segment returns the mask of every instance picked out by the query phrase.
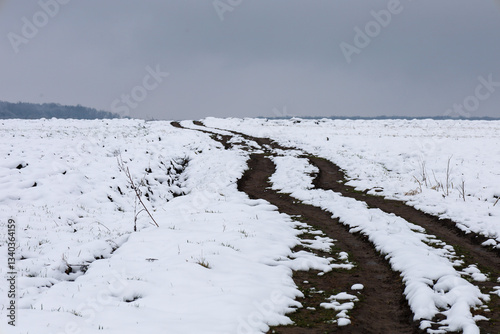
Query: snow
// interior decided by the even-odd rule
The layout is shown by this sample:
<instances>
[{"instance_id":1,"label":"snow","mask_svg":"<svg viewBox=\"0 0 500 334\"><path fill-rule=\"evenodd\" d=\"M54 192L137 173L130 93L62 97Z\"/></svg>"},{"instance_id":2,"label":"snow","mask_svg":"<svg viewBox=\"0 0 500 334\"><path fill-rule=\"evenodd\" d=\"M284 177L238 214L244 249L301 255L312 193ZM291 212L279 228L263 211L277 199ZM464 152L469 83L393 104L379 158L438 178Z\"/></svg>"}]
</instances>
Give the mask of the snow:
<instances>
[{"instance_id":1,"label":"snow","mask_svg":"<svg viewBox=\"0 0 500 334\"><path fill-rule=\"evenodd\" d=\"M338 318L333 321L339 326L345 326L350 324L351 322L348 315L348 311L353 309L355 305L355 302L360 300L356 296L349 294L345 292L341 292L337 294L328 297L329 302L321 303L320 306L326 309L332 309L340 312L335 316Z\"/></svg>"},{"instance_id":2,"label":"snow","mask_svg":"<svg viewBox=\"0 0 500 334\"><path fill-rule=\"evenodd\" d=\"M332 240L320 236L308 244L300 239L300 230L308 227L277 211L275 207L262 200L252 200L236 189L236 181L245 170L248 153L240 150L225 150L206 134L174 128L167 122L146 122L137 120L77 121L52 119L33 121L7 120L0 125L0 183L3 190L0 197L1 226L0 247L6 248L7 218L15 219L17 232L16 267L18 274L18 305L17 326L13 329L2 320L0 330L10 333L135 333L140 332L199 333L264 333L271 325L291 324L286 314L301 305L294 299L302 295L292 280L292 269L316 269L328 271L337 266L350 266L343 260L320 258L306 251L293 253L290 248L303 243L311 248L325 249L332 245ZM146 212L137 213L137 232L133 232L135 197L126 176L117 166L120 156L143 194L143 200L160 227L155 227ZM6 287L3 283L0 287L1 305L8 303ZM7 264L6 251L1 251L0 262ZM6 267L1 265L0 274L5 277Z\"/></svg>"},{"instance_id":3,"label":"snow","mask_svg":"<svg viewBox=\"0 0 500 334\"><path fill-rule=\"evenodd\" d=\"M16 251L18 322L15 329L0 321L0 332L44 334L55 333L264 333L270 326L292 324L286 314L302 306L297 300L302 294L292 280L292 270L319 270L319 276L338 268L349 270L354 267L344 249L335 256L325 258L314 255L313 250L330 251L336 241L287 215L263 200L253 200L237 190L236 182L244 172L249 152L235 147L228 150L201 131L207 129L186 121L180 123L194 130L177 129L168 122L148 122L137 120L107 120L85 121L54 120L5 120L0 123L0 249L0 275L6 276L7 219L15 219L18 245ZM452 248L412 223L333 192L315 189L312 182L317 169L301 156L304 151L331 160L344 169L352 185L359 189L402 200L424 211L456 221L463 230L481 234L488 238L483 246L500 248L500 204L495 205L500 193L500 122L466 121L394 121L220 119L208 118L203 123L219 129L213 131L223 135L231 135L226 129L274 139L284 146L297 147L292 151L276 150L277 171L270 179L273 188L330 212L355 233L363 233L401 276L405 287L404 292L414 316L428 333L459 331L468 334L479 333L477 322L485 319L474 311L485 307L490 296L481 292L473 282L500 279L483 273L476 265L466 265ZM339 311L332 322L347 327L351 322L349 314L365 288L353 279L350 291L340 291L318 306ZM157 228L138 202L124 172L117 166L120 157L129 170L147 208L158 223ZM256 142L235 135L231 143L245 143L256 152L264 152ZM0 284L0 302L4 307L8 302L5 284ZM442 316L435 331L429 328L438 313ZM299 244L305 249L297 252L290 250ZM451 168L446 187L448 160ZM489 293L500 295L499 286ZM313 238L301 238L304 232Z\"/></svg>"},{"instance_id":4,"label":"snow","mask_svg":"<svg viewBox=\"0 0 500 334\"><path fill-rule=\"evenodd\" d=\"M443 328L453 330L462 329L466 333L473 333L478 330L470 310L481 306L489 301L489 296L480 292L478 287L468 282L454 267L459 260L454 252L445 247L438 249L428 245L434 237L425 234L423 229L398 217L380 210L367 208L365 204L350 198L345 198L334 192L315 189L303 191L311 186L312 178L305 173L301 179L305 184L296 187L296 181L290 181L290 173L301 173L309 163L308 159L291 156L272 158L278 169L271 179L273 189L288 193L308 204L319 206L329 211L342 222L358 232L365 234L374 245L376 249L388 258L393 269L401 273L408 302L414 314L414 320L432 320L439 312L447 317L439 323ZM482 275L476 267L473 274ZM336 303L331 307L340 307ZM466 272L471 273L470 267Z\"/></svg>"},{"instance_id":5,"label":"snow","mask_svg":"<svg viewBox=\"0 0 500 334\"><path fill-rule=\"evenodd\" d=\"M288 120L246 119L222 119L208 118L203 120L206 125L233 130L259 137L271 137L282 145L297 148L332 161L345 171L349 180L348 184L359 190L364 190L391 198L402 200L420 210L455 221L461 229L481 234L488 238L487 245L500 248L500 205L497 201L500 196L500 174L498 170L500 163L500 121L434 120L331 120L327 119L313 120L296 119ZM460 190L464 181L465 202ZM450 170L447 177L448 158L450 161Z\"/></svg>"},{"instance_id":6,"label":"snow","mask_svg":"<svg viewBox=\"0 0 500 334\"><path fill-rule=\"evenodd\" d=\"M490 238L484 245L497 247L500 234L498 219L500 207L494 205L500 194L500 178L496 168L499 164L500 122L444 121L423 120L417 121L361 121L317 120L215 119L209 118L204 120L205 125L229 129L260 137L271 137L283 146L292 147L333 161L345 170L350 180L348 184L357 188L388 197L403 200L419 209L444 218L451 218L466 232L472 231ZM474 265L461 269L463 263L450 246L425 233L424 229L393 215L387 214L377 209L368 209L365 204L341 196L333 192L312 189L312 175L317 171L298 153L279 152L285 155L273 159L277 166L277 171L271 179L273 187L309 204L319 206L329 211L343 223L351 227L351 233L363 233L390 262L393 269L401 273L405 287L405 294L416 320L420 320L422 329L430 327L432 318L439 313L446 318L438 322L439 330L428 329L429 334L460 330L466 333L479 333L476 322L485 318L472 313L479 308L486 308L489 297L467 280L484 281L489 278Z\"/></svg>"}]
</instances>

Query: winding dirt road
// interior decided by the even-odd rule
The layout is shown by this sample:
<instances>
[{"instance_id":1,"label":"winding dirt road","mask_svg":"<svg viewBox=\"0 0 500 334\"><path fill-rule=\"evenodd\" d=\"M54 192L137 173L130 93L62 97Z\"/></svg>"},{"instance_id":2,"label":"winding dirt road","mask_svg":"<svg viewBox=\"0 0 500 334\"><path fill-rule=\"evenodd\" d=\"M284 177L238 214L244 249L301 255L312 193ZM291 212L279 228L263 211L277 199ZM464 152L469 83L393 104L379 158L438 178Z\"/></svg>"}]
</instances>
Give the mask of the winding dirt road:
<instances>
[{"instance_id":1,"label":"winding dirt road","mask_svg":"<svg viewBox=\"0 0 500 334\"><path fill-rule=\"evenodd\" d=\"M398 273L392 271L387 261L377 253L372 243L359 233L350 233L348 228L336 219L332 219L331 214L317 207L301 203L289 196L270 189L269 178L275 171L275 165L267 156L276 155L275 149L287 150L292 148L283 147L267 138L257 138L233 131L224 130L259 144L266 153L251 154L248 163L248 169L238 183L239 190L247 193L250 198L264 199L277 207L279 211L296 217L324 233L334 240L337 248L349 253L351 261L357 263L353 270L335 270L319 277L317 271L294 271L294 281L304 294L304 298L299 299L303 307L289 315L296 325L272 328L268 333L420 333L403 293L404 286ZM317 157L307 155L310 163L318 168L319 172L314 181L315 188L338 192L343 196L352 198L366 203L369 207L392 213L426 229L428 234L432 234L454 248L466 265L475 264L485 273L494 278L500 277L500 253L481 246L485 238L472 233L466 234L456 227L455 222L431 216L401 202L357 191L346 184L345 174L333 162ZM339 327L329 322L332 318L332 313L317 306L330 295L342 291L349 291L353 282L363 284L364 288L360 300L349 314L353 324L346 327ZM500 333L500 297L491 294L492 299L489 304L490 312L483 314L491 320L479 322L481 333ZM191 129L211 134L213 139L222 143L225 149L231 149L231 136L214 134L209 128ZM495 282L474 282L484 293L488 293L495 286ZM319 251L315 251L318 256L333 256ZM182 128L181 124L173 122L172 125ZM193 122L200 127L204 125L199 122ZM325 291L322 295L316 291Z\"/></svg>"},{"instance_id":2,"label":"winding dirt road","mask_svg":"<svg viewBox=\"0 0 500 334\"><path fill-rule=\"evenodd\" d=\"M356 268L349 270L339 270L328 273L322 276L318 276L316 271L299 271L294 273L294 281L301 290L307 293L311 286L317 291L325 291L325 294L308 293L306 298L299 300L304 306L292 315L292 320L299 325L295 326L273 328L273 333L323 333L333 331L341 333L418 333L416 326L412 324L412 314L403 296L403 286L398 274L392 271L386 260L382 258L362 235L349 233L348 228L337 220L331 218L331 214L316 207L300 203L289 196L269 189L268 179L275 171L275 166L272 161L263 154L252 154L248 164L249 168L238 183L238 189L248 194L250 198L263 199L278 207L280 212L293 216L300 216L301 220L323 232L329 237L336 240L335 246L349 253L351 258L356 264ZM359 302L354 310L350 313L352 324L344 328L327 323L329 312L320 310L318 305L336 291L349 291L353 281L364 285L363 294L363 302ZM317 310L308 310L307 307L313 307ZM304 281L310 282L305 285Z\"/></svg>"}]
</instances>

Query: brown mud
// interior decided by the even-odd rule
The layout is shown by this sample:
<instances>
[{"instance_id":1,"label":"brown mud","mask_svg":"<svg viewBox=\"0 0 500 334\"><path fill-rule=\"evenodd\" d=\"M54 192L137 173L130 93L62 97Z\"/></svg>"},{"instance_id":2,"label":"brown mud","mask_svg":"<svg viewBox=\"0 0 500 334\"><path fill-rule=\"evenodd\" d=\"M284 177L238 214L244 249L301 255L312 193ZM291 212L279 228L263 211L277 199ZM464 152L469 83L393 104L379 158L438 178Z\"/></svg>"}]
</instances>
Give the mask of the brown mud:
<instances>
[{"instance_id":1,"label":"brown mud","mask_svg":"<svg viewBox=\"0 0 500 334\"><path fill-rule=\"evenodd\" d=\"M293 148L283 147L267 138L258 138L232 131L224 130L256 142L267 152L263 154L252 154L248 164L249 168L238 183L238 188L246 193L252 198L264 199L276 206L280 212L299 217L303 221L324 233L335 241L335 247L349 253L351 261L357 263L353 270L338 270L319 276L317 271L295 271L293 277L295 282L306 297L297 299L304 306L288 316L296 323L292 326L283 326L272 328L268 333L420 333L417 323L412 321L412 314L403 294L403 284L398 274L392 271L387 261L376 252L372 244L362 234L349 232L348 228L319 208L301 203L288 195L271 190L268 179L275 172L275 165L268 157L275 149L288 150ZM481 282L474 282L485 294L499 284L494 282L500 275L500 252L480 246L486 239L482 236L472 233L465 233L457 227L455 222L430 215L420 211L400 201L388 199L356 190L350 186L346 185L347 179L344 172L332 162L318 157L307 155L310 163L320 169L314 181L315 188L337 192L344 196L364 202L371 208L377 208L385 212L394 214L412 223L424 227L426 231L454 248L466 265L477 264L483 273L487 273L493 281ZM330 311L322 309L319 304L332 294L344 291L353 294L349 287L356 282L365 285L354 308L349 313L352 324L345 327L339 327L331 322L335 315ZM500 333L500 297L491 294L492 299L489 304L490 312L476 312L488 317L491 321L478 322L482 333ZM216 135L207 128L195 130L211 134L213 139L222 143L226 149L231 147L230 141L231 136ZM204 126L202 122L194 121L195 125ZM320 256L335 256L316 252ZM179 123L171 123L175 126L181 127Z\"/></svg>"}]
</instances>

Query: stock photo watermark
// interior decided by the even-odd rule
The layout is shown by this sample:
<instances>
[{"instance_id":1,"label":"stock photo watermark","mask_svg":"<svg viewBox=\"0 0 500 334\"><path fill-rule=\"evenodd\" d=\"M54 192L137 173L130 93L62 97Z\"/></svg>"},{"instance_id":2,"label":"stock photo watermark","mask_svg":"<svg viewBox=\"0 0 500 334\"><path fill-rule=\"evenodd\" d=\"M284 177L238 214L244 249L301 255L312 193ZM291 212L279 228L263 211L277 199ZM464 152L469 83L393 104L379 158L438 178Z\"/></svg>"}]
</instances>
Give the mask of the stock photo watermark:
<instances>
[{"instance_id":1,"label":"stock photo watermark","mask_svg":"<svg viewBox=\"0 0 500 334\"><path fill-rule=\"evenodd\" d=\"M125 277L125 272L119 273L113 270L111 272L112 276L113 276L106 287L100 290L95 296L91 296L84 302L78 305L76 312L83 318L86 323L96 325L93 323L98 313L104 311L104 307L113 304L113 295L118 295L125 290L129 283L122 277ZM68 322L64 327L63 331L56 334L78 334L85 333L79 325L75 322ZM99 330L104 329L102 325L98 325Z\"/></svg>"},{"instance_id":2,"label":"stock photo watermark","mask_svg":"<svg viewBox=\"0 0 500 334\"><path fill-rule=\"evenodd\" d=\"M465 97L462 103L455 103L452 108L446 110L444 114L445 116L458 117L462 117L467 118L471 117L471 113L476 111L480 108L481 102L483 102L490 98L495 92L496 88L500 87L500 82L494 81L493 74L489 74L487 78L480 76L478 78L479 83L474 90L474 94Z\"/></svg>"},{"instance_id":3,"label":"stock photo watermark","mask_svg":"<svg viewBox=\"0 0 500 334\"><path fill-rule=\"evenodd\" d=\"M17 316L17 274L15 266L16 260L15 258L16 252L17 235L16 230L16 223L13 219L9 219L7 226L7 247L8 251L7 262L7 266L8 270L6 279L8 288L7 293L8 300L7 311L7 318L9 326L16 326Z\"/></svg>"},{"instance_id":4,"label":"stock photo watermark","mask_svg":"<svg viewBox=\"0 0 500 334\"><path fill-rule=\"evenodd\" d=\"M256 310L252 312L244 318L239 318L238 321L237 333L240 334L253 333L255 327L259 326L266 318L276 313L280 308L286 300L286 297L281 290L273 290L268 299L258 302L254 302L253 305Z\"/></svg>"},{"instance_id":5,"label":"stock photo watermark","mask_svg":"<svg viewBox=\"0 0 500 334\"><path fill-rule=\"evenodd\" d=\"M116 114L121 115L122 117L130 115L130 109L136 109L142 101L143 101L148 97L149 93L157 89L170 74L168 72L164 72L160 69L160 65L156 65L154 69L150 66L146 66L145 70L147 73L143 78L141 84L134 86L128 94L121 94L120 98L115 99L111 104L111 111Z\"/></svg>"},{"instance_id":6,"label":"stock photo watermark","mask_svg":"<svg viewBox=\"0 0 500 334\"><path fill-rule=\"evenodd\" d=\"M276 107L272 109L272 114L273 112L274 117L281 118L287 118L296 117L297 115L289 113L287 107L288 106L282 106L284 107L280 110L277 108Z\"/></svg>"},{"instance_id":7,"label":"stock photo watermark","mask_svg":"<svg viewBox=\"0 0 500 334\"><path fill-rule=\"evenodd\" d=\"M17 55L20 51L20 46L28 44L32 40L39 34L40 30L44 28L50 21L52 19L58 15L62 6L67 4L72 0L40 0L38 3L40 10L36 12L32 15L31 19L25 16L21 17L22 25L20 34L12 32L8 33L7 37L12 47L13 50Z\"/></svg>"},{"instance_id":8,"label":"stock photo watermark","mask_svg":"<svg viewBox=\"0 0 500 334\"><path fill-rule=\"evenodd\" d=\"M352 44L348 43L344 41L339 44L340 48L348 64L352 63L352 58L354 54L359 55L363 49L369 46L373 39L380 35L383 29L388 27L392 21L393 17L401 13L404 8L400 0L390 0L387 4L387 8L378 11L372 10L370 13L373 19L368 22L364 25L364 30L357 26L354 29L355 35Z\"/></svg>"},{"instance_id":9,"label":"stock photo watermark","mask_svg":"<svg viewBox=\"0 0 500 334\"><path fill-rule=\"evenodd\" d=\"M175 208L183 221L188 222L190 221L190 215L195 212L209 205L211 201L216 200L220 195L221 189L227 186L227 179L235 180L240 176L238 163L230 160L224 167L225 173L216 175L203 189L197 189L190 193L191 199L188 204L177 205Z\"/></svg>"},{"instance_id":10,"label":"stock photo watermark","mask_svg":"<svg viewBox=\"0 0 500 334\"><path fill-rule=\"evenodd\" d=\"M218 16L221 21L224 21L225 17L224 18L225 13L232 12L233 12L235 8L236 8L242 4L243 0L214 0L213 2L213 6Z\"/></svg>"}]
</instances>

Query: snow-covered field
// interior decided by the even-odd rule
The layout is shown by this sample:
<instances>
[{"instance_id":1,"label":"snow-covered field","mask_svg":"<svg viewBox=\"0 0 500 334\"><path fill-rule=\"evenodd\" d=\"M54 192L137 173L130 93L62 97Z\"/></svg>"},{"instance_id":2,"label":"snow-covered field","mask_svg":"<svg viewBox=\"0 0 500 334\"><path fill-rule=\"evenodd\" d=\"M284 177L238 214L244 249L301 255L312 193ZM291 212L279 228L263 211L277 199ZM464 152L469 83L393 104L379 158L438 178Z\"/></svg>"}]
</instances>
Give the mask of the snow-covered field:
<instances>
[{"instance_id":1,"label":"snow-covered field","mask_svg":"<svg viewBox=\"0 0 500 334\"><path fill-rule=\"evenodd\" d=\"M461 230L475 232L488 238L483 246L500 248L500 206L498 202L500 189L500 122L444 121L422 120L415 121L395 120L378 121L320 120L212 119L204 119L204 125L232 130L258 137L268 137L287 147L291 147L332 161L345 170L351 184L358 189L401 200L421 210L443 218L451 218ZM355 232L364 233L380 252L388 258L393 269L401 273L405 286L405 293L416 320L421 319L421 329L431 325L426 319L431 319L439 313L444 314L447 318L439 322L439 330L429 332L463 331L467 333L480 333L475 322L484 318L471 310L485 308L491 294L499 293L498 287L483 294L475 285L468 282L467 278L478 281L489 279L500 282L500 277L488 277L473 264L465 266L457 256L453 247L425 233L424 229L393 215L386 214L377 209L368 209L365 204L341 196L331 191L311 190L313 180L306 176L314 172L306 159L298 158L296 150L287 156L274 158L278 170L271 180L274 188L290 194L296 198L329 211Z\"/></svg>"},{"instance_id":2,"label":"snow-covered field","mask_svg":"<svg viewBox=\"0 0 500 334\"><path fill-rule=\"evenodd\" d=\"M263 152L257 144L236 136L233 143L244 142L252 150L243 150L241 145L226 150L208 134L174 127L168 122L148 122L136 120L77 121L53 120L30 121L8 120L0 122L0 274L8 278L8 219L14 220L16 233L16 327L7 325L8 283L5 278L0 285L1 322L0 333L60 334L65 333L264 333L273 325L292 323L286 314L301 306L295 298L303 296L292 279L292 270L316 269L323 272L352 267L343 252L336 258L322 258L308 252L290 250L298 244L310 249L330 249L336 242L289 216L278 212L277 208L262 200L253 200L237 189L236 181L243 175L250 152ZM203 121L209 127L234 130L255 136L273 138L283 145L296 148L333 161L346 171L352 185L360 189L403 200L424 211L456 221L462 229L485 235L488 247L500 247L500 122L432 121L368 121L225 119L210 118ZM430 320L439 312L446 315L439 330L428 333L443 333L449 330L462 330L466 333L479 333L476 321L484 318L475 314L475 310L486 310L489 297L470 282L487 279L496 280L472 265L465 268L451 246L444 244L415 225L332 192L312 189L310 174L315 170L296 152L282 152L273 158L278 168L271 181L274 188L329 211L354 230L363 232L388 259L393 269L401 273L410 307L422 328L430 326ZM330 297L321 307L339 308L339 300L347 301L333 325L350 324L348 311L357 301L355 294L360 282L353 280L353 289ZM157 223L158 228L137 199L120 160L129 171L145 205ZM316 242L301 239L302 232L317 234ZM189 122L182 122L185 127L200 128Z\"/></svg>"},{"instance_id":3,"label":"snow-covered field","mask_svg":"<svg viewBox=\"0 0 500 334\"><path fill-rule=\"evenodd\" d=\"M15 329L1 321L1 328L8 333L136 333L140 332L197 333L245 333L253 329L266 330L267 325L290 322L283 314L298 305L293 299L301 293L293 285L291 268L298 266L328 268L330 261L292 254L290 248L300 243L298 223L263 201L252 200L236 190L236 182L245 168L246 154L240 151L227 151L204 134L174 128L167 122L148 123L134 120L104 121L66 121L62 120L18 121L2 121L0 130L1 144L0 181L2 189L0 203L2 215L0 269L3 278L7 271L7 218L15 219L18 245L16 251L18 310ZM133 233L135 198L124 173L117 166L120 155L137 184L142 183L143 199L160 227L153 226L147 212L138 213L137 232ZM0 293L4 314L7 303L7 285L2 283ZM176 163L183 159L189 160L185 168Z\"/></svg>"},{"instance_id":4,"label":"snow-covered field","mask_svg":"<svg viewBox=\"0 0 500 334\"><path fill-rule=\"evenodd\" d=\"M495 248L500 242L500 194L500 121L378 120L277 120L255 119L209 119L204 120L205 125L234 130L259 137L270 137L285 146L300 148L307 152L333 161L346 172L350 180L349 185L388 197L402 200L423 211L456 221L463 230L482 234L489 238L488 244Z\"/></svg>"}]
</instances>

